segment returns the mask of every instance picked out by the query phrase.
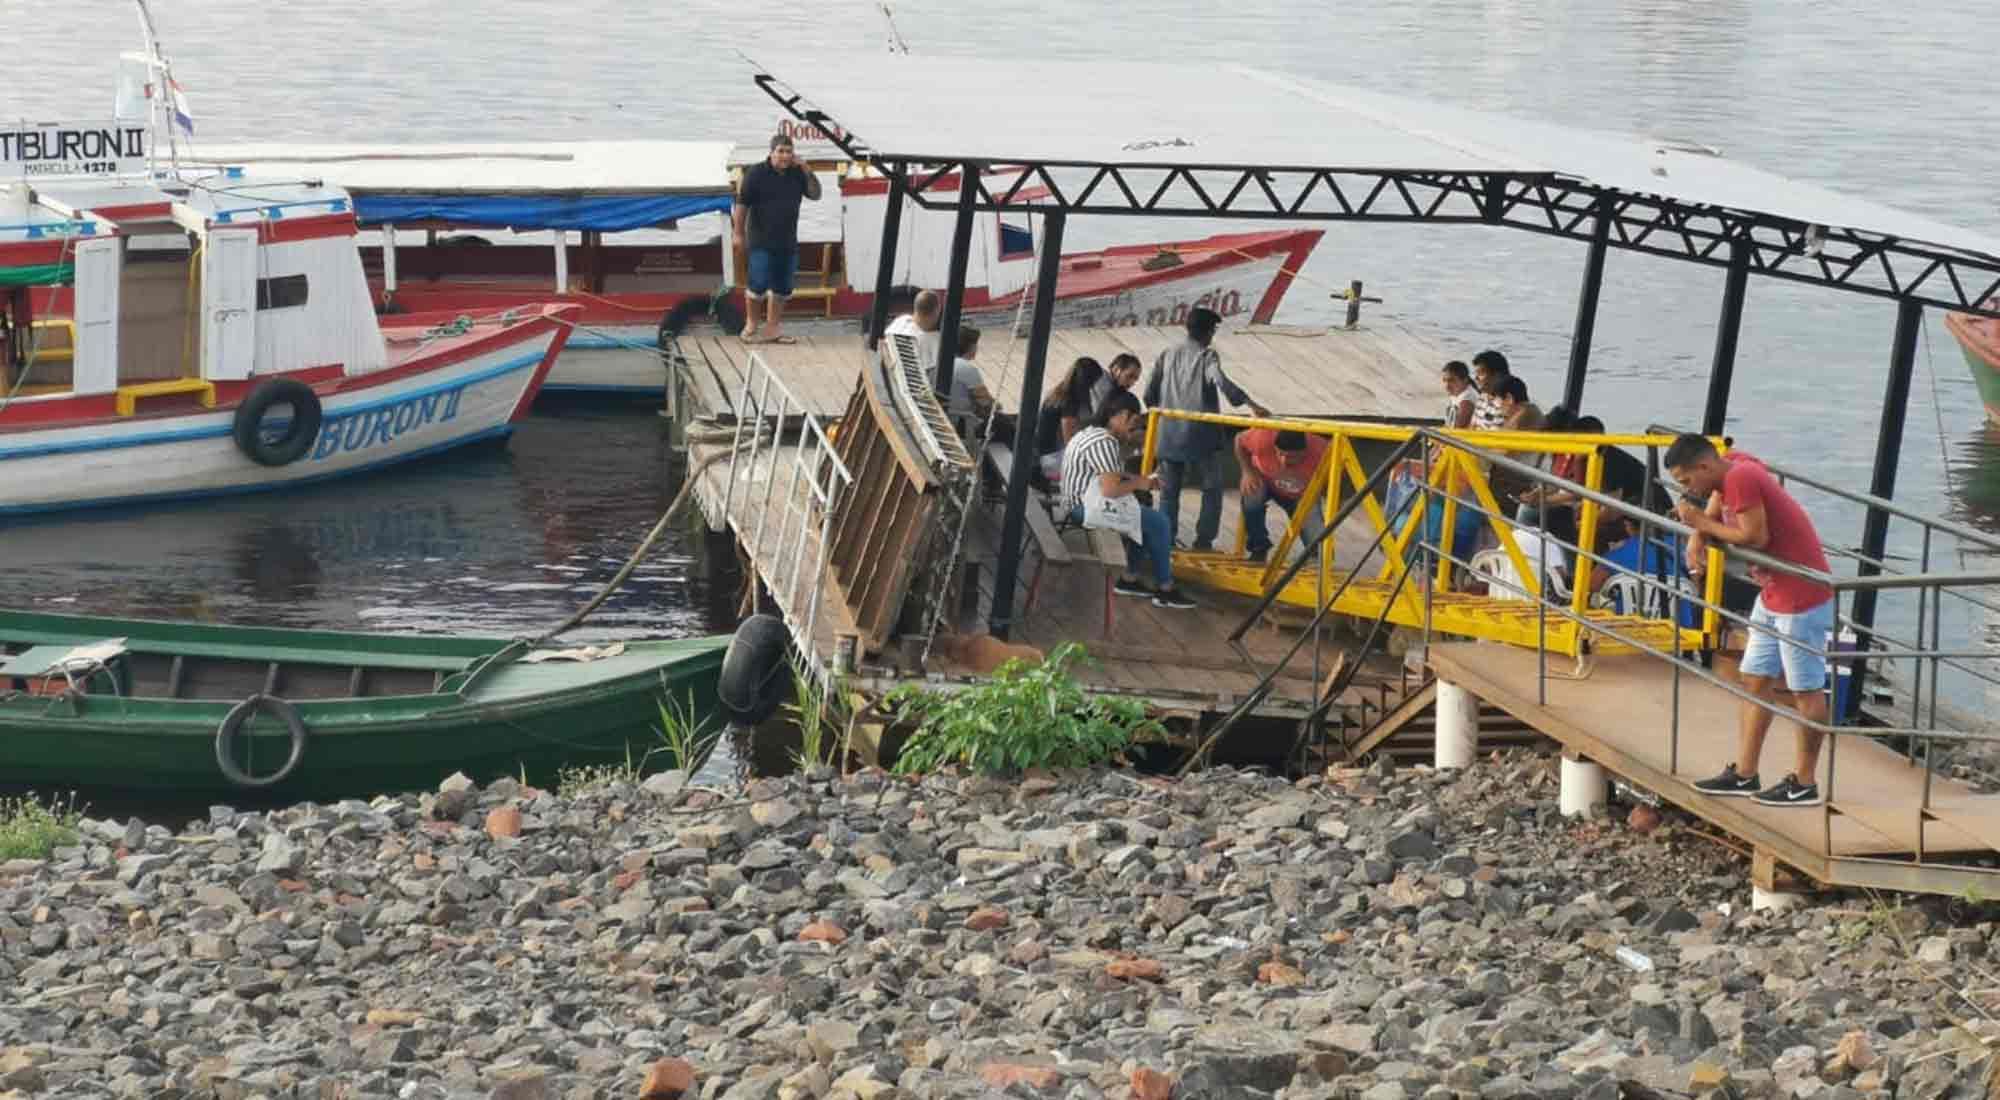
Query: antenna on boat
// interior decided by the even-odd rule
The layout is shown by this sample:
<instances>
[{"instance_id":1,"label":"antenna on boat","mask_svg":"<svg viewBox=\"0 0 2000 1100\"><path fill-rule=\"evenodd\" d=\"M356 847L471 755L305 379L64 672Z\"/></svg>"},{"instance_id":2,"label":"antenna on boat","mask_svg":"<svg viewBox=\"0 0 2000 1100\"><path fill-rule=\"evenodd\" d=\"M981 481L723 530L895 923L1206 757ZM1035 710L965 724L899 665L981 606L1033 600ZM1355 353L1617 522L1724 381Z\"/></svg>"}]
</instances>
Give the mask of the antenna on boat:
<instances>
[{"instance_id":1,"label":"antenna on boat","mask_svg":"<svg viewBox=\"0 0 2000 1100\"><path fill-rule=\"evenodd\" d=\"M895 23L891 6L886 2L878 2L878 6L887 24L889 39L889 46L892 53L910 54L909 47L901 35Z\"/></svg>"},{"instance_id":2,"label":"antenna on boat","mask_svg":"<svg viewBox=\"0 0 2000 1100\"><path fill-rule=\"evenodd\" d=\"M164 130L167 136L170 168L177 174L179 169L176 123L183 122L192 137L192 120L185 112L177 83L173 79L170 65L161 47L155 23L146 0L133 0L139 16L149 66L153 71L152 91L148 96L150 123L156 131Z\"/></svg>"}]
</instances>

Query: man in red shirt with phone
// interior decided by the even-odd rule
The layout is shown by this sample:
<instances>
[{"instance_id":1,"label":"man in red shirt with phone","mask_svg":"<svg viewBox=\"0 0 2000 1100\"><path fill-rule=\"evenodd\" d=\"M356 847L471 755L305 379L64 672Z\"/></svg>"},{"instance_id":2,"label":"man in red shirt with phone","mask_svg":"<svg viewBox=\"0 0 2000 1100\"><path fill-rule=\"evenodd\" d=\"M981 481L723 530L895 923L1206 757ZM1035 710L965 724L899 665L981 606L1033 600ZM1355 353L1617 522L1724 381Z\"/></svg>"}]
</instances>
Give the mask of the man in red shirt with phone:
<instances>
[{"instance_id":1,"label":"man in red shirt with phone","mask_svg":"<svg viewBox=\"0 0 2000 1100\"><path fill-rule=\"evenodd\" d=\"M1690 434L1677 437L1662 461L1688 495L1677 507L1678 518L1696 531L1687 551L1690 570L1699 576L1709 540L1758 550L1770 557L1824 574L1831 572L1819 539L1807 513L1760 460L1737 450L1723 457L1706 437ZM1751 571L1761 590L1750 617L1751 632L1739 669L1742 686L1760 699L1776 700L1781 684L1795 710L1813 722L1825 723L1828 716L1826 647L1835 622L1836 603L1832 589L1821 581L1755 567ZM1757 766L1773 713L1746 700L1740 705L1739 757L1716 776L1694 783L1696 790L1715 795L1752 797L1762 805L1807 807L1823 801L1816 779L1823 732L1800 726L1794 770L1775 786L1760 789Z\"/></svg>"}]
</instances>

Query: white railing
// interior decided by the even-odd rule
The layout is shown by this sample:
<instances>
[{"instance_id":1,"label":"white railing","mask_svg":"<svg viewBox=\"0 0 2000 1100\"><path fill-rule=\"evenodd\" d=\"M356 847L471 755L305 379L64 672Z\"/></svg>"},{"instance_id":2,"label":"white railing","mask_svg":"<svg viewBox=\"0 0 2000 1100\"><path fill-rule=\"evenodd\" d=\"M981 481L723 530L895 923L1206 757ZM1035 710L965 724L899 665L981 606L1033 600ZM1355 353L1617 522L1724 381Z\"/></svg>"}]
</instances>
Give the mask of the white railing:
<instances>
[{"instance_id":1,"label":"white railing","mask_svg":"<svg viewBox=\"0 0 2000 1100\"><path fill-rule=\"evenodd\" d=\"M853 479L814 415L754 351L736 405L736 420L723 513L749 549L751 561L788 626L801 659L821 677L826 669L813 644L827 549L836 503ZM746 510L740 520L735 510L740 500ZM786 431L796 430L796 440L787 443Z\"/></svg>"}]
</instances>

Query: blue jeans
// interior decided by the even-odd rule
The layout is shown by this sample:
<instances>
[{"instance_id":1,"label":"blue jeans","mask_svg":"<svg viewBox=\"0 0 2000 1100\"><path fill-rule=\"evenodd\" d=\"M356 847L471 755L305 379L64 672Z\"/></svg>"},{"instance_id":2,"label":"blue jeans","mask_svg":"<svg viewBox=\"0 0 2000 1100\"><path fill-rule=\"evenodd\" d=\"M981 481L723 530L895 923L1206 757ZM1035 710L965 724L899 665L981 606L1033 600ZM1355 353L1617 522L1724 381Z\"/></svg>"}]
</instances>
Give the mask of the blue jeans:
<instances>
[{"instance_id":1,"label":"blue jeans","mask_svg":"<svg viewBox=\"0 0 2000 1100\"><path fill-rule=\"evenodd\" d=\"M798 250L795 246L790 248L751 248L748 253L747 290L751 296L761 296L768 291L786 298L793 293L798 260Z\"/></svg>"},{"instance_id":2,"label":"blue jeans","mask_svg":"<svg viewBox=\"0 0 2000 1100\"><path fill-rule=\"evenodd\" d=\"M1129 539L1122 539L1127 555L1126 572L1144 578L1146 564L1150 559L1153 585L1164 590L1172 585L1171 562L1172 541L1167 519L1159 509L1141 507L1140 512L1143 543L1135 544ZM1079 504L1072 508L1067 520L1073 525L1082 526L1084 508Z\"/></svg>"},{"instance_id":3,"label":"blue jeans","mask_svg":"<svg viewBox=\"0 0 2000 1100\"><path fill-rule=\"evenodd\" d=\"M1773 679L1782 676L1788 690L1796 694L1824 690L1827 679L1827 662L1822 653L1828 646L1828 637L1835 624L1835 601L1831 598L1812 608L1798 613L1782 614L1767 609L1760 594L1748 619L1753 625L1739 667L1741 675Z\"/></svg>"},{"instance_id":4,"label":"blue jeans","mask_svg":"<svg viewBox=\"0 0 2000 1100\"><path fill-rule=\"evenodd\" d=\"M1160 460L1156 469L1163 482L1159 508L1166 520L1171 539L1178 536L1179 528L1178 522L1180 495L1191 471L1200 480L1201 500L1193 545L1196 550L1211 550L1219 532L1225 489L1225 471L1217 456L1212 454L1198 461Z\"/></svg>"},{"instance_id":5,"label":"blue jeans","mask_svg":"<svg viewBox=\"0 0 2000 1100\"><path fill-rule=\"evenodd\" d=\"M1270 494L1267 485L1265 493L1241 497L1241 510L1246 536L1246 550L1253 554L1268 552L1272 545L1266 524L1267 505L1274 503L1289 517L1295 516L1300 500ZM1301 539L1311 539L1324 525L1321 512L1317 509L1309 509L1302 525Z\"/></svg>"}]
</instances>

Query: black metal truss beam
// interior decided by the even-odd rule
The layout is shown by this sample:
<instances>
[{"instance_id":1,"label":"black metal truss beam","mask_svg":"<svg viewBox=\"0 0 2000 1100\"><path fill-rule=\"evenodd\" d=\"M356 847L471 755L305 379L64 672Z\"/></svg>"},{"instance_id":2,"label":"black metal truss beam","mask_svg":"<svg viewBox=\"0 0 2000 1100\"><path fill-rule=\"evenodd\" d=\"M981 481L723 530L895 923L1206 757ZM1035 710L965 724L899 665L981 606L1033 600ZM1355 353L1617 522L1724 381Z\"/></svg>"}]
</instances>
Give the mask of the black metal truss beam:
<instances>
[{"instance_id":1,"label":"black metal truss beam","mask_svg":"<svg viewBox=\"0 0 2000 1100\"><path fill-rule=\"evenodd\" d=\"M1090 162L984 163L947 155L883 156L849 134L833 140L849 158L872 163L925 210L957 209L957 194L933 193L929 187L964 167L1021 169L997 195L982 176L977 189L977 209L988 211L1058 208L1071 215L1234 218L1245 220L1423 222L1501 225L1589 243L1600 197L1610 203L1610 248L1727 268L1734 242L1744 241L1752 274L2000 318L2000 260L1837 227L1825 227L1646 194L1633 194L1551 175L1413 172L1249 165L1139 165ZM787 112L832 134L841 133L830 118L767 74L756 81ZM1056 174L1081 174L1083 185L1065 191ZM1019 197L1029 186L1047 190L1025 203Z\"/></svg>"}]
</instances>

